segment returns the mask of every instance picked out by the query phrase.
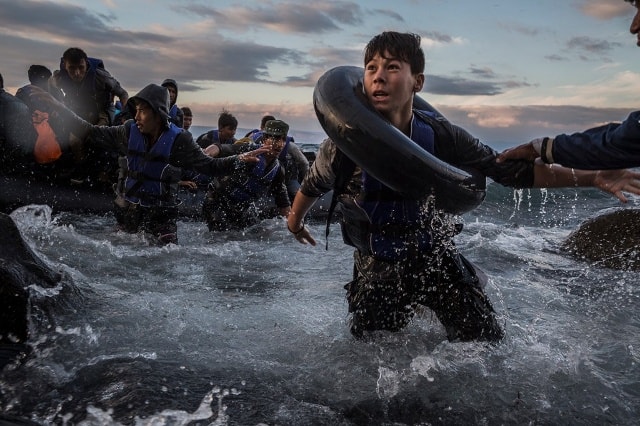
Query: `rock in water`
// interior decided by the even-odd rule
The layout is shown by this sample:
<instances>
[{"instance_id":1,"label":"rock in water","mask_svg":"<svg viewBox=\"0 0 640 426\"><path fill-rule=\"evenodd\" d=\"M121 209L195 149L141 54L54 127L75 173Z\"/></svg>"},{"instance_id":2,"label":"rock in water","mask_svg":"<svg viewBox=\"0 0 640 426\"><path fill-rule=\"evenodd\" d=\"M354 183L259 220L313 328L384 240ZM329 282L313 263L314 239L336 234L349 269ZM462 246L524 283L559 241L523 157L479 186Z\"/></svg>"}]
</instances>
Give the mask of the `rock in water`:
<instances>
[{"instance_id":1,"label":"rock in water","mask_svg":"<svg viewBox=\"0 0 640 426\"><path fill-rule=\"evenodd\" d=\"M29 286L36 285L45 288L52 288L57 286L62 278L62 274L52 270L34 253L24 240L12 218L6 214L0 213L0 369L14 358L27 351L26 342L29 336L29 311L30 296Z\"/></svg>"},{"instance_id":2,"label":"rock in water","mask_svg":"<svg viewBox=\"0 0 640 426\"><path fill-rule=\"evenodd\" d=\"M587 220L568 236L562 247L571 254L583 260L591 261L609 268L640 271L640 208L618 208L606 210L597 216Z\"/></svg>"}]
</instances>

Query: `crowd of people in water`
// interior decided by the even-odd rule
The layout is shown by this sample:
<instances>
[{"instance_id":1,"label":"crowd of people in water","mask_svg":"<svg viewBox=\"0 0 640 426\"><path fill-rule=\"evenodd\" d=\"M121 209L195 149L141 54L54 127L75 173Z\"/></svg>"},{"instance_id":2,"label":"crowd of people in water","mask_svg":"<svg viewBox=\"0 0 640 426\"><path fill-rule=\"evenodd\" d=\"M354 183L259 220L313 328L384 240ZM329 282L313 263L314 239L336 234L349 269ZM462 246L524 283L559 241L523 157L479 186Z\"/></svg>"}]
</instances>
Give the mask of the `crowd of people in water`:
<instances>
[{"instance_id":1,"label":"crowd of people in water","mask_svg":"<svg viewBox=\"0 0 640 426\"><path fill-rule=\"evenodd\" d=\"M218 127L194 138L190 131L193 118L192 109L178 104L179 84L169 77L157 85L150 85L132 97L106 69L103 61L89 56L81 48L73 47L63 52L59 69L53 72L44 65L32 65L27 72L30 84L18 89L14 97L2 90L2 120L5 136L2 173L27 175L34 179L48 180L58 185L83 186L114 194L114 210L120 229L130 232L147 231L162 244L177 241L176 210L181 201L176 195L179 189L202 194L202 215L211 230L241 229L273 215L287 215L293 198L309 168L309 160L290 136L288 124L272 115L264 115L259 126L240 138L235 137L239 122L231 112L224 110L218 115ZM243 167L223 167L219 170L202 169L206 158L216 158L216 165L225 157L234 157ZM143 125L146 106L159 124ZM191 154L184 156L180 146ZM257 148L263 151L251 155Z\"/></svg>"}]
</instances>

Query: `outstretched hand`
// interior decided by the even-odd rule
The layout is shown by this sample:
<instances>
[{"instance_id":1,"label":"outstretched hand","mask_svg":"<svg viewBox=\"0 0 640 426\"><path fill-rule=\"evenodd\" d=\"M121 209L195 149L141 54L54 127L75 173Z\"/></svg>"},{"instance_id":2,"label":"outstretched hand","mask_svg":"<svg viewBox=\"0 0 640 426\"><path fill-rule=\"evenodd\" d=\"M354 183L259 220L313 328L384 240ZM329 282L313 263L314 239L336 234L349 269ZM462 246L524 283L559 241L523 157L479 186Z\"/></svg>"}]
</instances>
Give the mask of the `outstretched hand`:
<instances>
[{"instance_id":1,"label":"outstretched hand","mask_svg":"<svg viewBox=\"0 0 640 426\"><path fill-rule=\"evenodd\" d=\"M526 160L533 161L541 155L539 150L541 139L535 139L527 143L511 148L507 149L498 155L496 162L501 163L508 160ZM535 149L537 145L538 149Z\"/></svg>"},{"instance_id":2,"label":"outstretched hand","mask_svg":"<svg viewBox=\"0 0 640 426\"><path fill-rule=\"evenodd\" d=\"M617 170L603 170L597 171L593 182L594 186L604 191L612 194L625 204L628 200L622 191L632 193L640 196L640 173L631 171L626 169L621 169Z\"/></svg>"},{"instance_id":3,"label":"outstretched hand","mask_svg":"<svg viewBox=\"0 0 640 426\"><path fill-rule=\"evenodd\" d=\"M291 228L289 223L287 223L287 227L297 241L302 244L309 244L313 246L316 246L316 241L311 235L308 228L303 223L298 226L296 232Z\"/></svg>"},{"instance_id":4,"label":"outstretched hand","mask_svg":"<svg viewBox=\"0 0 640 426\"><path fill-rule=\"evenodd\" d=\"M239 160L246 163L255 163L259 161L259 160L258 156L265 153L269 151L269 148L261 147L260 148L240 154L237 156L238 160Z\"/></svg>"}]
</instances>

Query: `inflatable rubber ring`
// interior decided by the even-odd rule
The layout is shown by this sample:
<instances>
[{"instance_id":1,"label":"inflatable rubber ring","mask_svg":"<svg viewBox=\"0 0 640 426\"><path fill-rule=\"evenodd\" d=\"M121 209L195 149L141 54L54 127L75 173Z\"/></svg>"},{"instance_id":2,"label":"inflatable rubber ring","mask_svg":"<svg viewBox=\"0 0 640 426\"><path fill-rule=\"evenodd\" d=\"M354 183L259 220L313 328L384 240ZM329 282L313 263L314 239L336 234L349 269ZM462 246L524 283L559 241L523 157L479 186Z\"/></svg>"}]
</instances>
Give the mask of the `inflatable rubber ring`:
<instances>
[{"instance_id":1,"label":"inflatable rubber ring","mask_svg":"<svg viewBox=\"0 0 640 426\"><path fill-rule=\"evenodd\" d=\"M462 214L472 210L482 203L486 194L486 177L474 170L457 168L439 159L418 145L391 124L368 103L364 94L362 80L364 73L363 68L352 66L340 66L327 71L318 81L314 90L313 98L314 108L319 121L326 133L344 154L383 184L407 197L419 199L434 195L436 208L454 214ZM430 104L418 96L414 96L413 105L415 109L429 111L440 114Z\"/></svg>"}]
</instances>

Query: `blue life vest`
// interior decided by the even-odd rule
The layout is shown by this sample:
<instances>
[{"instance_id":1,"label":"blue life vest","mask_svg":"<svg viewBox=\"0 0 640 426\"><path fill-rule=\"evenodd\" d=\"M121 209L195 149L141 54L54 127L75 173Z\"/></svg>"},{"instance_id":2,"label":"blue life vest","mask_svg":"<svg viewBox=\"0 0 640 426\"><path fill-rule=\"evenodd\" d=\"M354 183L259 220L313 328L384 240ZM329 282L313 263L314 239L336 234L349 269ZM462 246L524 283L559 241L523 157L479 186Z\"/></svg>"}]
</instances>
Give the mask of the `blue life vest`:
<instances>
[{"instance_id":1,"label":"blue life vest","mask_svg":"<svg viewBox=\"0 0 640 426\"><path fill-rule=\"evenodd\" d=\"M169 164L170 153L176 138L183 130L171 123L168 129L164 131L158 140L151 148L147 150L147 142L145 137L135 125L131 125L128 147L127 162L128 169L125 184L125 199L132 203L139 204L146 207L168 205L174 205L175 201L171 192L171 185L175 180L175 168Z\"/></svg>"},{"instance_id":2,"label":"blue life vest","mask_svg":"<svg viewBox=\"0 0 640 426\"><path fill-rule=\"evenodd\" d=\"M238 202L246 202L255 200L266 194L269 190L280 169L280 164L278 160L274 159L269 168L263 155L258 156L259 161L254 165L249 175L245 181L230 191L229 196L231 200Z\"/></svg>"},{"instance_id":3,"label":"blue life vest","mask_svg":"<svg viewBox=\"0 0 640 426\"><path fill-rule=\"evenodd\" d=\"M175 119L178 115L178 107L175 103L170 109L169 112L169 116L171 120Z\"/></svg>"},{"instance_id":4,"label":"blue life vest","mask_svg":"<svg viewBox=\"0 0 640 426\"><path fill-rule=\"evenodd\" d=\"M405 198L384 185L365 171L362 172L362 186L363 190L356 200L357 205L363 209L370 221L370 246L371 254L380 259L392 261L406 258L410 249L420 251L428 250L431 245L430 234L424 228L429 213L425 207L425 201ZM428 152L434 153L434 131L432 127L414 115L411 126L411 139ZM424 113L434 116L429 111Z\"/></svg>"}]
</instances>

